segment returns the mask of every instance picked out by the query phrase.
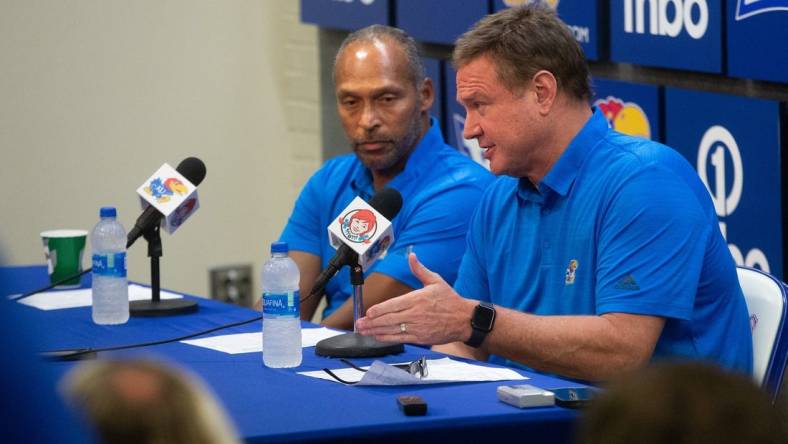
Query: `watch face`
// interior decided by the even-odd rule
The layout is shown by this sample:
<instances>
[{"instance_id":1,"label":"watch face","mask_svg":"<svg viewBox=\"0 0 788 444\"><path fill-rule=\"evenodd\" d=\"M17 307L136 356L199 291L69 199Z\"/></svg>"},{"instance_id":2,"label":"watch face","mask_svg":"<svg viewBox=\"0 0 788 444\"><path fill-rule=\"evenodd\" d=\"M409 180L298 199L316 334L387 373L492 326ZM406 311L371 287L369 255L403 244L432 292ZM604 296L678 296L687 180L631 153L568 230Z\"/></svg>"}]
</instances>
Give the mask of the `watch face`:
<instances>
[{"instance_id":1,"label":"watch face","mask_svg":"<svg viewBox=\"0 0 788 444\"><path fill-rule=\"evenodd\" d=\"M472 327L481 330L489 332L492 329L495 316L495 310L491 305L483 304L479 304L475 309L472 320Z\"/></svg>"}]
</instances>

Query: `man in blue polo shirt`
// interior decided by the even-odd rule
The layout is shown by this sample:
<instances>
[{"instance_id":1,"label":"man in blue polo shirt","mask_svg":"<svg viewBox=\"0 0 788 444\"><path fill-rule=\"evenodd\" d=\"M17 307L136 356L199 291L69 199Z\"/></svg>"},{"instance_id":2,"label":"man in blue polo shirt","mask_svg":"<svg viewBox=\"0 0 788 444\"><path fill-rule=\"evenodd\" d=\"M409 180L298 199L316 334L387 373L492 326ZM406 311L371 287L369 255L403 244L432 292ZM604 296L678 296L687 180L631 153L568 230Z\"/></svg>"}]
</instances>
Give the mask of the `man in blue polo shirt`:
<instances>
[{"instance_id":1,"label":"man in blue polo shirt","mask_svg":"<svg viewBox=\"0 0 788 444\"><path fill-rule=\"evenodd\" d=\"M312 176L300 194L281 239L289 243L291 254L301 272L300 293L307 296L317 276L335 253L329 242L326 228L357 195L367 200L384 186L399 190L403 199L402 209L392 222L395 239L385 259L379 259L367 273L364 289L365 307L408 292L421 285L409 270L406 251L413 250L448 282L454 282L464 249L469 220L485 188L494 178L489 172L444 143L437 121L428 116L434 97L432 82L425 74L415 41L397 28L375 25L353 33L342 44L335 59L334 76L338 112L354 152L331 160ZM342 270L325 287L327 305L323 313L325 325L347 329L353 328L353 312L349 274ZM302 319L311 319L319 300L304 300L301 306Z\"/></svg>"},{"instance_id":2,"label":"man in blue polo shirt","mask_svg":"<svg viewBox=\"0 0 788 444\"><path fill-rule=\"evenodd\" d=\"M588 69L581 50L571 33L550 8L533 5L508 9L485 18L457 41L453 57L457 72L457 96L466 109L465 137L477 139L495 174L505 175L487 190L472 221L466 251L454 289L418 262L415 255L410 256L411 268L425 287L372 308L358 323L359 331L381 340L433 344L442 351L589 380L602 380L645 365L652 359L704 359L741 372L752 372L752 346L747 309L737 278L734 261L721 234L711 198L692 167L672 149L644 139L623 135L610 129L602 113L589 107Z\"/></svg>"}]
</instances>

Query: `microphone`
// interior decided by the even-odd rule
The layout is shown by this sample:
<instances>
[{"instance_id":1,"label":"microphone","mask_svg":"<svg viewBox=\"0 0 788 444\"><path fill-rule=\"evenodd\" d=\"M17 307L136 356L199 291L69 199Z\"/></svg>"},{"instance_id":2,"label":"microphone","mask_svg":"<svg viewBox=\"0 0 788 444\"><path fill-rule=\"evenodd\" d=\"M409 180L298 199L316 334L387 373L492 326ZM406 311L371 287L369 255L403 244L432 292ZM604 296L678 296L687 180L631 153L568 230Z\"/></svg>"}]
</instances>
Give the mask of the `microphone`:
<instances>
[{"instance_id":1,"label":"microphone","mask_svg":"<svg viewBox=\"0 0 788 444\"><path fill-rule=\"evenodd\" d=\"M389 245L393 242L393 238L390 221L398 214L402 206L402 196L398 191L392 188L383 188L372 197L368 204L358 196L342 211L342 215L328 227L331 243L337 250L335 254L330 260L327 266L316 279L309 296L320 295L328 282L344 265L359 262L365 269L369 266L378 258L384 255ZM383 220L378 220L375 215L368 207L374 209Z\"/></svg>"},{"instance_id":2,"label":"microphone","mask_svg":"<svg viewBox=\"0 0 788 444\"><path fill-rule=\"evenodd\" d=\"M195 157L188 157L181 162L175 170L166 163L137 190L141 198L143 205L148 205L141 214L128 234L126 247L128 248L148 230L159 225L164 216L166 220L165 230L171 234L192 214L199 208L197 197L196 188L203 180L206 174L205 164L199 159Z\"/></svg>"}]
</instances>

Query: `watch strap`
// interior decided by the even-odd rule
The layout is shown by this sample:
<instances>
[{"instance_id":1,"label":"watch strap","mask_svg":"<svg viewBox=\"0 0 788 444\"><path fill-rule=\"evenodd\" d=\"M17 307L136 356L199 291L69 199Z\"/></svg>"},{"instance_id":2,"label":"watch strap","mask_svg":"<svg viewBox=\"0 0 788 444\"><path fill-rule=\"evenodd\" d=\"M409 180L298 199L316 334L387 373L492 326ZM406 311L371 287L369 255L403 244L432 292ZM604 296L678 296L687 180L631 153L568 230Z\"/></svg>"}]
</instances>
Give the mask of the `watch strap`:
<instances>
[{"instance_id":1,"label":"watch strap","mask_svg":"<svg viewBox=\"0 0 788 444\"><path fill-rule=\"evenodd\" d=\"M471 336L465 343L465 344L474 348L478 348L483 342L487 335L493 328L495 320L495 310L494 305L488 302L480 302L475 308L471 320ZM484 310L492 312L488 326L483 327L477 326L477 317L482 317L482 311L486 311Z\"/></svg>"},{"instance_id":2,"label":"watch strap","mask_svg":"<svg viewBox=\"0 0 788 444\"><path fill-rule=\"evenodd\" d=\"M488 332L483 331L472 327L472 332L470 338L464 343L467 345L474 348L478 348L482 343L486 337Z\"/></svg>"}]
</instances>

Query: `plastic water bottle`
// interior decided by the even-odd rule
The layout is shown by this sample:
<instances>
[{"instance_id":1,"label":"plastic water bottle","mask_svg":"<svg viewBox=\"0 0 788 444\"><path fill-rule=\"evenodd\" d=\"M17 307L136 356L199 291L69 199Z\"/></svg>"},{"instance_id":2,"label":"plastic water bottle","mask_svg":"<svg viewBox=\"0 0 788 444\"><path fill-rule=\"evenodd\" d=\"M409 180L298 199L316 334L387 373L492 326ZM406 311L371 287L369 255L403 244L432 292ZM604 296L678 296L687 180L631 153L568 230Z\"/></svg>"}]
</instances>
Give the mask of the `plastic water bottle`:
<instances>
[{"instance_id":1,"label":"plastic water bottle","mask_svg":"<svg viewBox=\"0 0 788 444\"><path fill-rule=\"evenodd\" d=\"M263 303L263 360L265 365L272 368L295 367L300 365L302 361L302 349L300 315L299 281L300 277L299 270L296 264L288 255L288 244L284 242L274 242L271 246L271 258L264 264L262 273Z\"/></svg>"},{"instance_id":2,"label":"plastic water bottle","mask_svg":"<svg viewBox=\"0 0 788 444\"><path fill-rule=\"evenodd\" d=\"M117 213L115 207L102 207L99 214L100 220L91 232L90 238L92 249L92 319L97 324L122 324L127 322L129 318L129 304L126 265L126 245L127 237L125 229L116 219Z\"/></svg>"}]
</instances>

